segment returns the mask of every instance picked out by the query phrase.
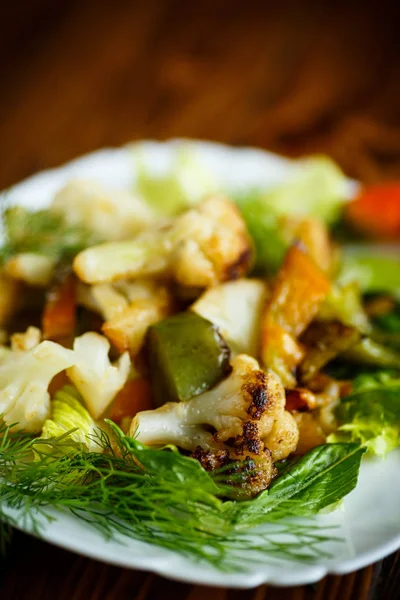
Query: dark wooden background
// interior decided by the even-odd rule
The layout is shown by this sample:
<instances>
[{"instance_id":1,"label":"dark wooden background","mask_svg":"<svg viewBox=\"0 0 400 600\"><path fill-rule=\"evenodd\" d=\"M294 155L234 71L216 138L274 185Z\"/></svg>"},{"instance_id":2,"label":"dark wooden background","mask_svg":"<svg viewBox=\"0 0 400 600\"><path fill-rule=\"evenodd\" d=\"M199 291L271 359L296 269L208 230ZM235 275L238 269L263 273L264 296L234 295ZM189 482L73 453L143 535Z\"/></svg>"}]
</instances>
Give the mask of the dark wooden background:
<instances>
[{"instance_id":1,"label":"dark wooden background","mask_svg":"<svg viewBox=\"0 0 400 600\"><path fill-rule=\"evenodd\" d=\"M17 0L0 3L0 190L41 169L55 165L105 145L116 145L138 138L198 137L231 143L257 145L292 156L318 151L331 154L349 174L368 182L400 177L400 6L398 0L354 1L297 1L203 0L199 2L172 0L113 0ZM335 600L398 599L400 554L363 570L343 577L328 577L316 586L294 588L284 591L263 586L255 591L216 590L174 583L152 575L110 567L77 556L18 533L0 567L0 600L69 600L182 599L191 600L282 599Z\"/></svg>"}]
</instances>

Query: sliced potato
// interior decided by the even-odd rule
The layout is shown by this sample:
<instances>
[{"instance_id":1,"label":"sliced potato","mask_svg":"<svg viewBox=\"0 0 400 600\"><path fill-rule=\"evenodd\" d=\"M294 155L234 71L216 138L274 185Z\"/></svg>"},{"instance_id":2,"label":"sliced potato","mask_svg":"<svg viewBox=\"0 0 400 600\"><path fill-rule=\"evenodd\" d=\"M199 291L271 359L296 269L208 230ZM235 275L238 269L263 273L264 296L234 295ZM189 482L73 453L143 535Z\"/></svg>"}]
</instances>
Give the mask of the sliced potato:
<instances>
[{"instance_id":1,"label":"sliced potato","mask_svg":"<svg viewBox=\"0 0 400 600\"><path fill-rule=\"evenodd\" d=\"M243 279L225 283L212 288L203 293L197 301L192 305L191 310L207 319L216 325L234 352L249 354L253 356L258 356L260 352L261 336L261 316L268 294L268 288L265 282L255 279Z\"/></svg>"}]
</instances>

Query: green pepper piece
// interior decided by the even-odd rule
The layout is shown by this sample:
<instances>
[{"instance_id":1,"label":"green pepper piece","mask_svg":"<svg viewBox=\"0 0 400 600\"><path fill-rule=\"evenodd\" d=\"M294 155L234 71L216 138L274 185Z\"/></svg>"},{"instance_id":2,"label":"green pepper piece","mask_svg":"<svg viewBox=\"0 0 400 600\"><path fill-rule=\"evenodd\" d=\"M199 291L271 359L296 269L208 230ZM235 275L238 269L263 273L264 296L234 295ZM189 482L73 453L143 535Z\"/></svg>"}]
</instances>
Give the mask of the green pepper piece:
<instances>
[{"instance_id":1,"label":"green pepper piece","mask_svg":"<svg viewBox=\"0 0 400 600\"><path fill-rule=\"evenodd\" d=\"M230 370L230 350L216 326L196 313L187 311L170 317L148 328L146 343L149 359L153 392L155 402L159 406L169 401L185 401L216 385Z\"/></svg>"}]
</instances>

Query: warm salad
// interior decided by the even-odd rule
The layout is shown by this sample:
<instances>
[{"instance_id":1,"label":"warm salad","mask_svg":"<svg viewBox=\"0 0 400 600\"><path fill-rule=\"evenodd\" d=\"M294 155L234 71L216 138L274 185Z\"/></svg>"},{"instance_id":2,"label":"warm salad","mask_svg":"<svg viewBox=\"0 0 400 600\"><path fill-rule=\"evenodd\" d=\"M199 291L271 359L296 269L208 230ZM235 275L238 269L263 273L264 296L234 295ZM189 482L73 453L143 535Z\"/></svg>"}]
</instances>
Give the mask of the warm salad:
<instances>
[{"instance_id":1,"label":"warm salad","mask_svg":"<svg viewBox=\"0 0 400 600\"><path fill-rule=\"evenodd\" d=\"M285 517L307 517L335 504L355 486L362 453L366 451L382 456L400 445L400 251L400 187L393 184L360 191L349 200L344 176L332 161L320 156L300 162L289 179L274 188L238 194L222 189L191 153L178 152L175 168L167 176L151 175L138 160L139 175L132 190L111 191L90 180L73 180L58 192L50 208L34 212L4 203L0 285L0 518L13 524L12 508L35 525L38 515L53 507L72 511L108 535L122 533L227 566L244 546L287 558L310 558L324 536L315 532L316 525L280 521ZM292 538L283 543L266 536L255 547L244 532L256 525L277 521Z\"/></svg>"}]
</instances>

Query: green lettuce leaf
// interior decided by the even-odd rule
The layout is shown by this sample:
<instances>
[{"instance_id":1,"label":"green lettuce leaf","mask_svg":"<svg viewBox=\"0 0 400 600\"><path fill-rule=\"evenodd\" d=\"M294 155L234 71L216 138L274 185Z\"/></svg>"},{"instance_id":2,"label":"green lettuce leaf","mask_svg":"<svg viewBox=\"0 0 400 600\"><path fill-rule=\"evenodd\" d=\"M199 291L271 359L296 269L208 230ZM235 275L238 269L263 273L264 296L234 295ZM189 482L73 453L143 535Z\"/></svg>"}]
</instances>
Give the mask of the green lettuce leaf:
<instances>
[{"instance_id":1,"label":"green lettuce leaf","mask_svg":"<svg viewBox=\"0 0 400 600\"><path fill-rule=\"evenodd\" d=\"M346 199L346 178L335 162L326 156L318 155L297 162L293 174L284 183L269 191L263 196L264 206L269 208L281 215L304 216L315 216L327 223L331 223L336 220Z\"/></svg>"},{"instance_id":2,"label":"green lettuce leaf","mask_svg":"<svg viewBox=\"0 0 400 600\"><path fill-rule=\"evenodd\" d=\"M346 197L346 180L343 174L332 160L324 156L315 156L302 161L298 161L291 176L283 183L267 191L259 190L235 198L245 220L250 234L254 241L256 252L256 260L255 271L261 273L274 273L280 266L290 242L282 228L281 217L287 216L298 217L316 217L323 220L328 224L333 222L338 216Z\"/></svg>"},{"instance_id":3,"label":"green lettuce leaf","mask_svg":"<svg viewBox=\"0 0 400 600\"><path fill-rule=\"evenodd\" d=\"M400 373L383 371L371 375L365 374L358 377L354 380L352 393L342 401L337 412L337 416L341 423L337 431L328 437L328 442L357 442L363 445L372 453L382 457L400 445Z\"/></svg>"},{"instance_id":4,"label":"green lettuce leaf","mask_svg":"<svg viewBox=\"0 0 400 600\"><path fill-rule=\"evenodd\" d=\"M181 148L178 152L172 169L168 174L161 176L153 175L147 170L139 151L136 156L137 175L136 190L160 215L172 216L178 214L199 201L205 196L218 191L218 186L209 172L201 162L196 154L186 148Z\"/></svg>"},{"instance_id":5,"label":"green lettuce leaf","mask_svg":"<svg viewBox=\"0 0 400 600\"><path fill-rule=\"evenodd\" d=\"M345 284L356 281L364 292L388 292L400 298L400 246L394 246L352 245L344 248L341 264L340 272L338 278L339 283Z\"/></svg>"},{"instance_id":6,"label":"green lettuce leaf","mask_svg":"<svg viewBox=\"0 0 400 600\"><path fill-rule=\"evenodd\" d=\"M51 419L47 419L43 425L41 437L37 439L46 439L58 438L65 435L64 444L64 452L67 453L81 447L82 450L95 452L100 450L99 444L94 440L97 436L96 431L98 427L84 406L81 396L73 386L65 386L61 390L57 391L52 402L52 414ZM40 453L41 447L39 440L35 445L35 451Z\"/></svg>"},{"instance_id":7,"label":"green lettuce leaf","mask_svg":"<svg viewBox=\"0 0 400 600\"><path fill-rule=\"evenodd\" d=\"M282 514L294 516L308 516L318 513L323 509L336 503L356 487L361 458L366 449L355 443L339 443L337 444L326 444L316 447L300 458L289 463L287 468L283 468L280 475L270 487L253 500L242 504L239 520L241 524L259 525L266 517L280 519Z\"/></svg>"}]
</instances>

